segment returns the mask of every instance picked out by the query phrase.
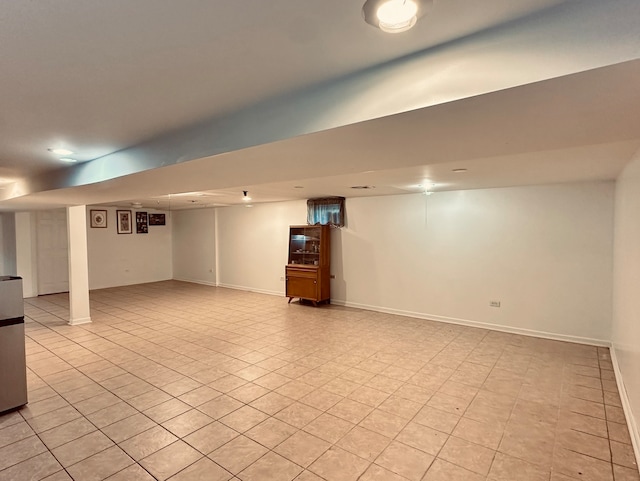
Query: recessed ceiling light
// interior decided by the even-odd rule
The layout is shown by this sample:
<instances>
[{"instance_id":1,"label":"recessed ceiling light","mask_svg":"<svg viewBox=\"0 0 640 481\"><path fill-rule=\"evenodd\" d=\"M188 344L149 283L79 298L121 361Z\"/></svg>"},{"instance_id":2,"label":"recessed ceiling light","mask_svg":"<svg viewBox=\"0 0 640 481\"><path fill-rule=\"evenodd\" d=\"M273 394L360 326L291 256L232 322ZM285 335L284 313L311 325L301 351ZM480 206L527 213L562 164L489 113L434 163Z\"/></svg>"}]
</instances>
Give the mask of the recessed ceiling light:
<instances>
[{"instance_id":1,"label":"recessed ceiling light","mask_svg":"<svg viewBox=\"0 0 640 481\"><path fill-rule=\"evenodd\" d=\"M54 149L50 148L49 151L57 155L72 155L74 152L70 150L62 148L56 148Z\"/></svg>"},{"instance_id":2,"label":"recessed ceiling light","mask_svg":"<svg viewBox=\"0 0 640 481\"><path fill-rule=\"evenodd\" d=\"M305 186L297 185L292 188L299 189L303 189L304 187Z\"/></svg>"},{"instance_id":3,"label":"recessed ceiling light","mask_svg":"<svg viewBox=\"0 0 640 481\"><path fill-rule=\"evenodd\" d=\"M452 169L452 172L457 173L463 173L467 172L467 169L465 168L455 168L457 169Z\"/></svg>"},{"instance_id":4,"label":"recessed ceiling light","mask_svg":"<svg viewBox=\"0 0 640 481\"><path fill-rule=\"evenodd\" d=\"M74 163L78 161L76 159L68 158L61 158L58 160L69 163Z\"/></svg>"},{"instance_id":5,"label":"recessed ceiling light","mask_svg":"<svg viewBox=\"0 0 640 481\"><path fill-rule=\"evenodd\" d=\"M406 31L413 27L417 20L418 5L412 0L388 0L377 9L376 15L379 21L379 28L385 32L390 33L398 33Z\"/></svg>"},{"instance_id":6,"label":"recessed ceiling light","mask_svg":"<svg viewBox=\"0 0 640 481\"><path fill-rule=\"evenodd\" d=\"M375 189L375 186L371 185L355 185L357 186L352 186L349 188L353 189L362 190L371 189Z\"/></svg>"}]
</instances>

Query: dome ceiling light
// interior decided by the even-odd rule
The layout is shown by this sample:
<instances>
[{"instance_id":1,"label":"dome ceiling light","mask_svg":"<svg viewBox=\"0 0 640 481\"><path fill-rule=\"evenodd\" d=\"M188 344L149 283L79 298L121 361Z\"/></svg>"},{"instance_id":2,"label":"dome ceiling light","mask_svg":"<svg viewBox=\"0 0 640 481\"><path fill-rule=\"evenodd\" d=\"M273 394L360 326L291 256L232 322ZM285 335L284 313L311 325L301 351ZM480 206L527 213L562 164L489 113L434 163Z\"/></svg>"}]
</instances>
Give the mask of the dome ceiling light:
<instances>
[{"instance_id":1,"label":"dome ceiling light","mask_svg":"<svg viewBox=\"0 0 640 481\"><path fill-rule=\"evenodd\" d=\"M387 33L399 33L407 31L415 25L418 19L426 14L428 9L432 4L434 0L367 0L363 6L362 11L365 21L371 25L378 28Z\"/></svg>"}]
</instances>

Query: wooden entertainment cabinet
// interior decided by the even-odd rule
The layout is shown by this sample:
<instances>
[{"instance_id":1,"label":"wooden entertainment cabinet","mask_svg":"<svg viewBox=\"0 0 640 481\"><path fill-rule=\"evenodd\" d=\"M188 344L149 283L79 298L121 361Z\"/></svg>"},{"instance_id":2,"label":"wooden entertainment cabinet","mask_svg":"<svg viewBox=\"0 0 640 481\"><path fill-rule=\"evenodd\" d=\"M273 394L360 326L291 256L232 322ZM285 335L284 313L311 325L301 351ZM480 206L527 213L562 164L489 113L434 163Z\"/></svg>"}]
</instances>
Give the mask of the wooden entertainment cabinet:
<instances>
[{"instance_id":1,"label":"wooden entertainment cabinet","mask_svg":"<svg viewBox=\"0 0 640 481\"><path fill-rule=\"evenodd\" d=\"M316 305L320 302L330 302L330 229L328 225L290 226L288 263L285 268L286 294L290 303L293 298L298 298L311 301Z\"/></svg>"}]
</instances>

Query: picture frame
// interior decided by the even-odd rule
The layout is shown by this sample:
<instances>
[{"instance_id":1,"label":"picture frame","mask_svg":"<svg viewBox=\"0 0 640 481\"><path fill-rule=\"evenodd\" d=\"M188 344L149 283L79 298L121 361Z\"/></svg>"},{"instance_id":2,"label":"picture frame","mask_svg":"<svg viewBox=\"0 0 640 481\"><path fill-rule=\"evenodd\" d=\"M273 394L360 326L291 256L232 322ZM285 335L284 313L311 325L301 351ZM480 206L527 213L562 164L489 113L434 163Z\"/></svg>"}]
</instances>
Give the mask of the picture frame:
<instances>
[{"instance_id":1,"label":"picture frame","mask_svg":"<svg viewBox=\"0 0 640 481\"><path fill-rule=\"evenodd\" d=\"M149 212L148 217L149 226L162 226L166 225L166 218L164 213L160 214L161 213L150 213Z\"/></svg>"},{"instance_id":2,"label":"picture frame","mask_svg":"<svg viewBox=\"0 0 640 481\"><path fill-rule=\"evenodd\" d=\"M132 219L132 210L116 210L117 218L117 234L133 234Z\"/></svg>"},{"instance_id":3,"label":"picture frame","mask_svg":"<svg viewBox=\"0 0 640 481\"><path fill-rule=\"evenodd\" d=\"M107 228L107 210L103 210L92 209L90 212L90 228Z\"/></svg>"},{"instance_id":4,"label":"picture frame","mask_svg":"<svg viewBox=\"0 0 640 481\"><path fill-rule=\"evenodd\" d=\"M136 212L136 234L144 234L148 233L148 217L147 212Z\"/></svg>"}]
</instances>

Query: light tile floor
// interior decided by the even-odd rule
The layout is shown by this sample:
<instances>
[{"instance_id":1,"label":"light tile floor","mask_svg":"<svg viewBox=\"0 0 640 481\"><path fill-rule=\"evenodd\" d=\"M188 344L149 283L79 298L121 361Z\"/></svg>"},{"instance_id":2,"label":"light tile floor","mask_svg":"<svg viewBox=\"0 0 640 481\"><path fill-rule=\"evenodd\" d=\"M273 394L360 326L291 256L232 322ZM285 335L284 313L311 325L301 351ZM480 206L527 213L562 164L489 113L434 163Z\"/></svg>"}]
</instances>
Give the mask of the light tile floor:
<instances>
[{"instance_id":1,"label":"light tile floor","mask_svg":"<svg viewBox=\"0 0 640 481\"><path fill-rule=\"evenodd\" d=\"M91 292L92 324L68 327L68 295L48 296L26 300L29 406L0 417L0 480L140 481L144 480L343 481L640 481L607 349L533 338L334 306L316 308L288 303L283 298L171 281Z\"/></svg>"}]
</instances>

